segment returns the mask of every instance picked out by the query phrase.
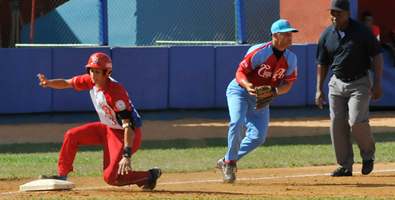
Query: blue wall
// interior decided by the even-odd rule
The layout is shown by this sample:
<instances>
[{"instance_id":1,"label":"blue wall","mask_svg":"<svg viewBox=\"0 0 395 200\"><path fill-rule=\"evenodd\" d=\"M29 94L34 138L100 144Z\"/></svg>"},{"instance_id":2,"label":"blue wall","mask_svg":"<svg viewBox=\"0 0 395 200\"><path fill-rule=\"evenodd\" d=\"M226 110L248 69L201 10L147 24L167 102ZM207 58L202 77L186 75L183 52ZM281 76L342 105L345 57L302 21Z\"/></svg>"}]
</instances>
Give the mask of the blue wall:
<instances>
[{"instance_id":1,"label":"blue wall","mask_svg":"<svg viewBox=\"0 0 395 200\"><path fill-rule=\"evenodd\" d=\"M113 77L124 86L137 109L142 110L206 108L227 108L225 91L228 84L234 77L239 63L244 56L249 46L240 46L190 46L115 48L106 47L100 48L53 48L31 49L0 49L0 58L3 71L3 76L0 83L3 87L0 94L0 113L32 113L60 111L64 112L75 111L90 111L94 110L88 91L77 91L73 89L58 90L39 86L37 74L44 74L48 78L67 78L86 73L85 66L90 55L96 52L105 52L113 58ZM289 48L298 56L298 81L294 83L290 91L286 94L278 96L271 106L275 107L306 106L315 106L316 75L317 71L315 62L316 44L296 45ZM390 53L384 49L384 69L382 81L384 95L382 99L370 104L376 106L395 106L395 93L392 85L395 69L392 65L393 59ZM328 88L325 84L324 89L327 95Z\"/></svg>"},{"instance_id":2,"label":"blue wall","mask_svg":"<svg viewBox=\"0 0 395 200\"><path fill-rule=\"evenodd\" d=\"M0 113L20 113L43 112L52 111L52 89L43 89L39 87L36 75L40 73L50 75L47 77L52 77L53 68L52 67L52 49L0 49L0 57L3 74L0 83L2 87L0 94L0 105L1 103Z\"/></svg>"},{"instance_id":3,"label":"blue wall","mask_svg":"<svg viewBox=\"0 0 395 200\"><path fill-rule=\"evenodd\" d=\"M128 92L133 102L133 104L139 108L152 110L155 109L168 109L169 77L169 48L163 47L158 47L156 48L116 48L112 49L112 58L114 70L112 76L123 85Z\"/></svg>"}]
</instances>

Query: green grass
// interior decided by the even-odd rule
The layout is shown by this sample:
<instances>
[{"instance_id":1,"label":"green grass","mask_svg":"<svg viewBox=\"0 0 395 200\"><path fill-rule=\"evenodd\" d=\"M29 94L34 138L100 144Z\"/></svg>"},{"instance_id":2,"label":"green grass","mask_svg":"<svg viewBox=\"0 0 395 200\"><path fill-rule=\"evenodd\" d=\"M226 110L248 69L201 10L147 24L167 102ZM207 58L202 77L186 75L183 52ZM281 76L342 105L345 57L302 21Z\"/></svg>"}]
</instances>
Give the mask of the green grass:
<instances>
[{"instance_id":1,"label":"green grass","mask_svg":"<svg viewBox=\"0 0 395 200\"><path fill-rule=\"evenodd\" d=\"M187 172L213 170L215 162L227 152L227 139L215 138L213 139L183 140L149 141L143 141L141 148L136 154L132 156L132 166L134 170L146 170L150 168L158 166L165 172ZM319 136L293 137L275 138L268 138L264 145L260 146L242 159L238 164L238 169L257 168L292 167L332 165L336 163L335 158L329 135ZM60 143L50 143L46 144L22 144L0 145L0 179L12 179L19 178L36 177L42 174L57 174L57 162L61 145ZM81 146L77 154L74 164L74 171L69 176L102 176L102 146ZM376 162L395 162L395 134L391 133L382 133L380 134L375 134L376 142ZM354 143L355 162L361 163L358 147Z\"/></svg>"}]
</instances>

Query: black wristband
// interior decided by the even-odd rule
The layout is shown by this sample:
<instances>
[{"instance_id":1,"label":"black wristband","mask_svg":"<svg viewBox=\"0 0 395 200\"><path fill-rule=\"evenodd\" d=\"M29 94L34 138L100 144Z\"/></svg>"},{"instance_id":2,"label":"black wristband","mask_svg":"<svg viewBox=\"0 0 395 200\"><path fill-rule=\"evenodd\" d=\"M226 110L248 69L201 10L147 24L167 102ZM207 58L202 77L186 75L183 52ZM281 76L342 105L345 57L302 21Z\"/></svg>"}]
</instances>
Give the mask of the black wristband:
<instances>
[{"instance_id":1,"label":"black wristband","mask_svg":"<svg viewBox=\"0 0 395 200\"><path fill-rule=\"evenodd\" d=\"M123 153L123 157L127 157L130 158L132 154L132 147L124 147Z\"/></svg>"},{"instance_id":2,"label":"black wristband","mask_svg":"<svg viewBox=\"0 0 395 200\"><path fill-rule=\"evenodd\" d=\"M137 128L137 121L133 119L133 121L125 124L122 124L123 129L124 128L129 127L131 127L133 131Z\"/></svg>"}]
</instances>

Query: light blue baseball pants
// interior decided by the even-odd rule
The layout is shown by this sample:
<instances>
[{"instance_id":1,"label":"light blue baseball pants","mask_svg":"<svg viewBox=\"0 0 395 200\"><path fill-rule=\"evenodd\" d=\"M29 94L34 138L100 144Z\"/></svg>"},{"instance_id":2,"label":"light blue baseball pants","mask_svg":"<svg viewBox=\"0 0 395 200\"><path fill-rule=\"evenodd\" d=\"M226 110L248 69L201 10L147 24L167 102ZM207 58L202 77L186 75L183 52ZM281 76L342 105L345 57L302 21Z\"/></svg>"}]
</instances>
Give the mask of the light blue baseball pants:
<instances>
[{"instance_id":1,"label":"light blue baseball pants","mask_svg":"<svg viewBox=\"0 0 395 200\"><path fill-rule=\"evenodd\" d=\"M225 156L225 160L239 160L254 149L263 144L266 138L266 133L267 133L270 114L269 113L269 105L259 110L254 110L256 97L252 96L233 79L229 84L226 92L230 117L230 120L228 136L228 150ZM244 138L244 127L248 127Z\"/></svg>"}]
</instances>

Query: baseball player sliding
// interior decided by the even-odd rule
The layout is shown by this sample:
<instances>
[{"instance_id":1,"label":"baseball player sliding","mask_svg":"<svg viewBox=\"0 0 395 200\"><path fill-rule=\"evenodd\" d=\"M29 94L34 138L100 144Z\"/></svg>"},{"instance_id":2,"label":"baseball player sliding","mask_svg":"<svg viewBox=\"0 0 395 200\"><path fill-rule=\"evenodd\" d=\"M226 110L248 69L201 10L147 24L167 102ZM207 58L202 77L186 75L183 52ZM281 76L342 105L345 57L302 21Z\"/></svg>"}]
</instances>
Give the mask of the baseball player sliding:
<instances>
[{"instance_id":1,"label":"baseball player sliding","mask_svg":"<svg viewBox=\"0 0 395 200\"><path fill-rule=\"evenodd\" d=\"M110 185L119 186L135 184L144 189L151 190L155 188L158 179L162 173L159 168L154 168L147 171L133 171L131 165L131 156L139 149L141 142L141 132L142 120L131 102L125 89L117 81L110 77L112 70L112 62L109 56L103 53L94 53L90 58L87 65L85 66L88 74L76 76L70 79L54 79L48 80L44 75L38 74L41 86L54 88L56 89L73 88L77 90L89 90L92 101L101 121L99 122L89 123L85 125L68 130L65 135L63 145L61 149L58 164L58 175L47 176L42 174L39 179L53 179L66 180L68 175L73 169L73 164L79 145L103 145L103 176L105 181Z\"/></svg>"},{"instance_id":2,"label":"baseball player sliding","mask_svg":"<svg viewBox=\"0 0 395 200\"><path fill-rule=\"evenodd\" d=\"M287 93L290 89L293 82L297 80L297 60L296 55L286 48L292 45L292 33L299 31L292 28L287 20L282 19L273 23L271 28L272 38L271 42L255 45L250 48L243 60L242 60L236 73L236 78L229 83L226 93L230 117L230 122L228 136L228 150L225 156L217 161L216 167L222 170L222 177L225 183L233 183L236 179L235 172L237 172L237 167L236 162L248 153L259 146L264 143L268 127L269 119L269 106L266 106L273 100L276 95ZM244 138L243 131L245 124L248 127Z\"/></svg>"}]
</instances>

